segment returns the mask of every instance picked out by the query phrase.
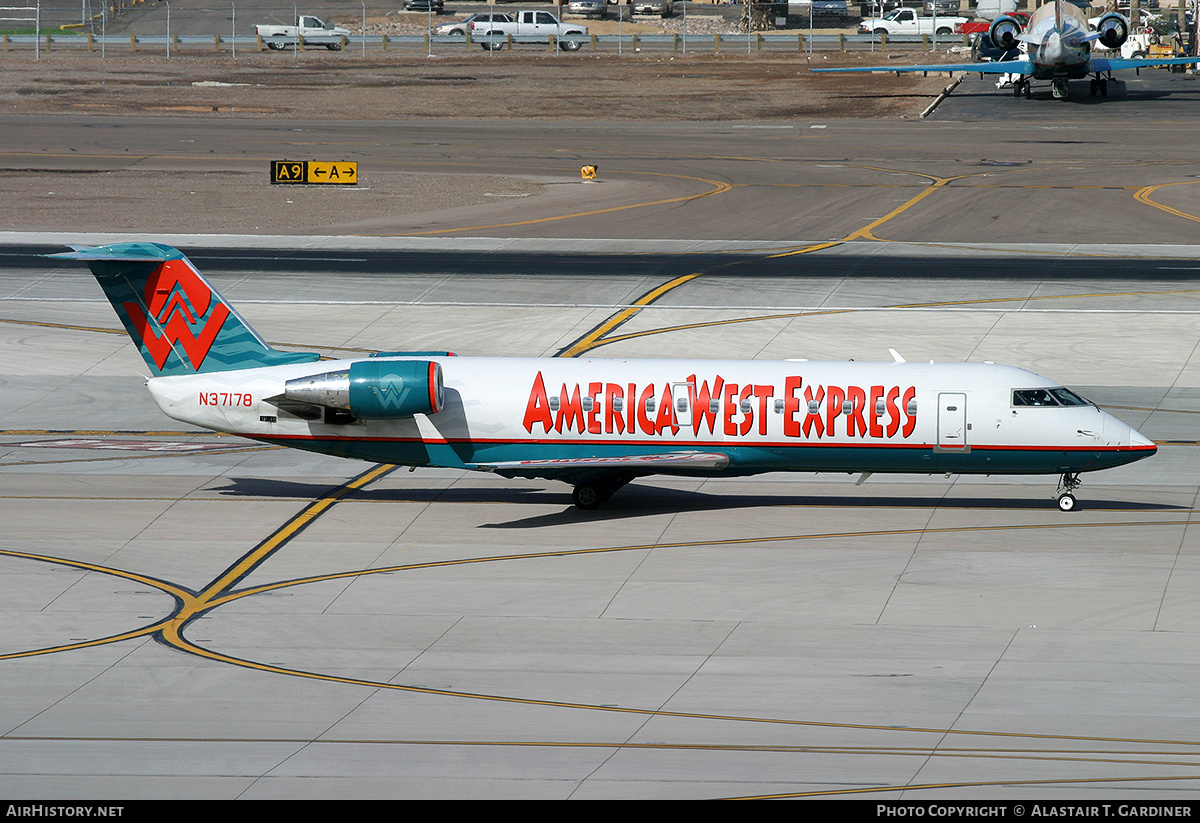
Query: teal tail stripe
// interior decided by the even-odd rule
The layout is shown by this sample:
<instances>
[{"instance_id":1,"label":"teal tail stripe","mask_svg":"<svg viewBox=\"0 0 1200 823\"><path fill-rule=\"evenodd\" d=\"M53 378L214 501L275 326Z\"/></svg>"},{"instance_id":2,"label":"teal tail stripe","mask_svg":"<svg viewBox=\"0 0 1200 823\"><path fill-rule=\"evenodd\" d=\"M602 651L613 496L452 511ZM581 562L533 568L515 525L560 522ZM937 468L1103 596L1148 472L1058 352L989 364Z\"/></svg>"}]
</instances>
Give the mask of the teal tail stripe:
<instances>
[{"instance_id":1,"label":"teal tail stripe","mask_svg":"<svg viewBox=\"0 0 1200 823\"><path fill-rule=\"evenodd\" d=\"M74 252L46 255L52 258L80 260L87 263L154 376L201 373L317 361L318 353L292 353L273 350L231 307L181 252L168 246L154 243L124 243L90 248L76 247Z\"/></svg>"}]
</instances>

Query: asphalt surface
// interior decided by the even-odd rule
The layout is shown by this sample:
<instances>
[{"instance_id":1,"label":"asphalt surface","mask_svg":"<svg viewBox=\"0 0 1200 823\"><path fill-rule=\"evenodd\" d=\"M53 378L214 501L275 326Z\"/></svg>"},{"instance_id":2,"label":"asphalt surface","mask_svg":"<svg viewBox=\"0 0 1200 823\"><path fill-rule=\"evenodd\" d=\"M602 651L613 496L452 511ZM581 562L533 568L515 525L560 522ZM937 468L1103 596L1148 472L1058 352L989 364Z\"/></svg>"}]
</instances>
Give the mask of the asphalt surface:
<instances>
[{"instance_id":1,"label":"asphalt surface","mask_svg":"<svg viewBox=\"0 0 1200 823\"><path fill-rule=\"evenodd\" d=\"M945 122L993 122L998 118L1032 128L1044 127L1047 116L1046 107L1050 107L1052 119L1061 113L1053 111L1056 107L1064 109L1062 115L1072 117L1076 112L1118 119L1145 117L1157 123L1174 116L1193 117L1200 97L1200 82L1195 74L1151 70L1144 72L1117 72L1118 82L1109 84L1107 97L1091 97L1087 80L1070 82L1071 96L1061 102L1052 98L1049 83L1035 83L1029 99L1012 96L1011 88L997 88L997 80L966 74L948 100L931 114L930 120Z\"/></svg>"},{"instance_id":2,"label":"asphalt surface","mask_svg":"<svg viewBox=\"0 0 1200 823\"><path fill-rule=\"evenodd\" d=\"M389 213L347 228L331 213L319 225L269 237L100 230L97 208L60 189L79 231L0 233L0 561L9 594L0 604L0 786L8 796L60 798L661 798L815 796L879 800L1026 799L1076 801L1136 791L1140 803L1191 803L1196 796L1198 587L1196 419L1200 406L1195 170L1188 148L1200 111L1190 96L1172 91L1112 110L979 94L991 119L959 110L953 93L932 122L794 121L605 125L540 122L324 123L157 118L123 121L71 116L7 121L4 167L44 171L58 186L80 170L209 170L214 193L231 163L253 170L292 142L347 146L380 173L433 172L452 182L497 170L538 179L542 195L428 213ZM403 348L455 350L462 354L851 359L995 360L1029 368L1075 387L1161 444L1155 458L1085 478L1079 511L1064 515L1053 504L1054 478L873 477L778 475L723 481L649 479L625 488L594 515L573 510L566 485L433 470L398 472L182 430L156 410L142 387L141 362L87 272L30 255L133 235L183 247L269 342L332 354ZM600 156L601 185L577 184L579 161ZM609 321L635 303L644 307L615 329Z\"/></svg>"}]
</instances>

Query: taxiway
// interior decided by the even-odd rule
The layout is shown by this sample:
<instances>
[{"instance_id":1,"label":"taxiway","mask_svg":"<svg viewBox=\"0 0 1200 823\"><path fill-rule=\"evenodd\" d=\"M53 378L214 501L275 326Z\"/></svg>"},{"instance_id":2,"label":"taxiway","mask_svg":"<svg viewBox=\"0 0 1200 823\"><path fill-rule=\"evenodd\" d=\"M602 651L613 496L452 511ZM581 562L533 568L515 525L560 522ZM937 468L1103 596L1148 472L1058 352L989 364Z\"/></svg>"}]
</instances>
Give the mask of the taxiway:
<instances>
[{"instance_id":1,"label":"taxiway","mask_svg":"<svg viewBox=\"0 0 1200 823\"><path fill-rule=\"evenodd\" d=\"M791 129L627 124L601 164L611 189L576 184L579 152L546 169L568 127L460 123L428 146L435 125L357 124L328 135L362 134L363 160L396 172L528 174L548 187L543 195L428 214L385 214L354 231L329 214L323 224L269 237L153 233L181 246L271 344L342 354L400 347L501 355L876 358L1006 361L1063 380L1161 444L1154 459L1084 478L1081 512L1059 513L1048 478L871 477L781 475L714 481L653 478L626 487L597 513L572 509L567 486L437 470L395 471L174 428L143 391L140 361L87 272L35 256L65 243L120 239L101 209L75 231L31 234L9 220L0 261L0 678L0 785L9 796L159 798L698 798L702 797L1069 798L1126 792L1159 799L1195 797L1200 785L1196 647L1200 628L1200 545L1197 540L1200 291L1192 229L1199 220L1190 161L1175 154L1193 120L1091 124L1085 109L1052 112L1053 123L774 123ZM73 143L92 120L63 118L57 131L35 119L11 153L41 151L47 169L111 156L110 145ZM113 172L196 163L206 153L162 138L183 126L169 118L126 131L139 160L112 159ZM224 140L246 148L248 169L279 148L261 124L224 124ZM215 126L187 120L193 139L217 141Z\"/></svg>"}]
</instances>

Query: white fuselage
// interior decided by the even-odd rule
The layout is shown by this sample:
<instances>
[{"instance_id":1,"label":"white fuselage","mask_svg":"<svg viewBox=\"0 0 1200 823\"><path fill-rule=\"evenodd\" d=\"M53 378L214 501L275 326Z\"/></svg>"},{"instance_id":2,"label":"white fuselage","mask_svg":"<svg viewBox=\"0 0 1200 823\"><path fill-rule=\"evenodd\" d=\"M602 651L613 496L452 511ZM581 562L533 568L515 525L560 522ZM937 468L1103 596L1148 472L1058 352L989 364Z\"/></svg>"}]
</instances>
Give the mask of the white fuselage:
<instances>
[{"instance_id":1,"label":"white fuselage","mask_svg":"<svg viewBox=\"0 0 1200 823\"><path fill-rule=\"evenodd\" d=\"M1090 54L1091 46L1089 25L1082 12L1070 3L1061 3L1056 11L1056 3L1046 3L1034 12L1025 31L1018 38L1027 43L1029 58L1034 68L1034 76L1040 79L1049 79L1055 76L1061 76L1078 79L1086 76L1090 71Z\"/></svg>"},{"instance_id":2,"label":"white fuselage","mask_svg":"<svg viewBox=\"0 0 1200 823\"><path fill-rule=\"evenodd\" d=\"M1027 371L993 364L491 358L436 357L444 375L445 406L436 413L384 420L336 419L277 401L287 380L350 367L347 360L152 379L148 388L163 411L173 418L207 428L319 451L388 462L470 468L513 460L668 453L680 450L718 451L732 456L727 474L780 469L870 471L953 471L989 473L1078 471L1129 462L1154 451L1149 440L1092 405L1014 406L1013 391L1059 385Z\"/></svg>"}]
</instances>

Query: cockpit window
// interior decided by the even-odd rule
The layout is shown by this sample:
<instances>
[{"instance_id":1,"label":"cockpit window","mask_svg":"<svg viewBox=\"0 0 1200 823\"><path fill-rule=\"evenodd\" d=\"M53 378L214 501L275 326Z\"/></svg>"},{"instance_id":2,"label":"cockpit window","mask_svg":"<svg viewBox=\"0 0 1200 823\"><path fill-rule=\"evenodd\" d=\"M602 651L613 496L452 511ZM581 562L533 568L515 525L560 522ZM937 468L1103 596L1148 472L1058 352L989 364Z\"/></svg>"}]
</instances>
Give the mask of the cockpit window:
<instances>
[{"instance_id":1,"label":"cockpit window","mask_svg":"<svg viewBox=\"0 0 1200 823\"><path fill-rule=\"evenodd\" d=\"M1049 389L1049 392L1058 400L1061 405L1068 406L1084 406L1091 404L1086 400L1068 389L1061 387Z\"/></svg>"},{"instance_id":2,"label":"cockpit window","mask_svg":"<svg viewBox=\"0 0 1200 823\"><path fill-rule=\"evenodd\" d=\"M1014 390L1012 402L1013 406L1057 406L1059 404L1050 393L1048 389L1027 389L1023 390Z\"/></svg>"},{"instance_id":3,"label":"cockpit window","mask_svg":"<svg viewBox=\"0 0 1200 823\"><path fill-rule=\"evenodd\" d=\"M1083 406L1090 405L1088 401L1071 391L1062 387L1053 388L1023 389L1014 390L1012 396L1012 406Z\"/></svg>"}]
</instances>

